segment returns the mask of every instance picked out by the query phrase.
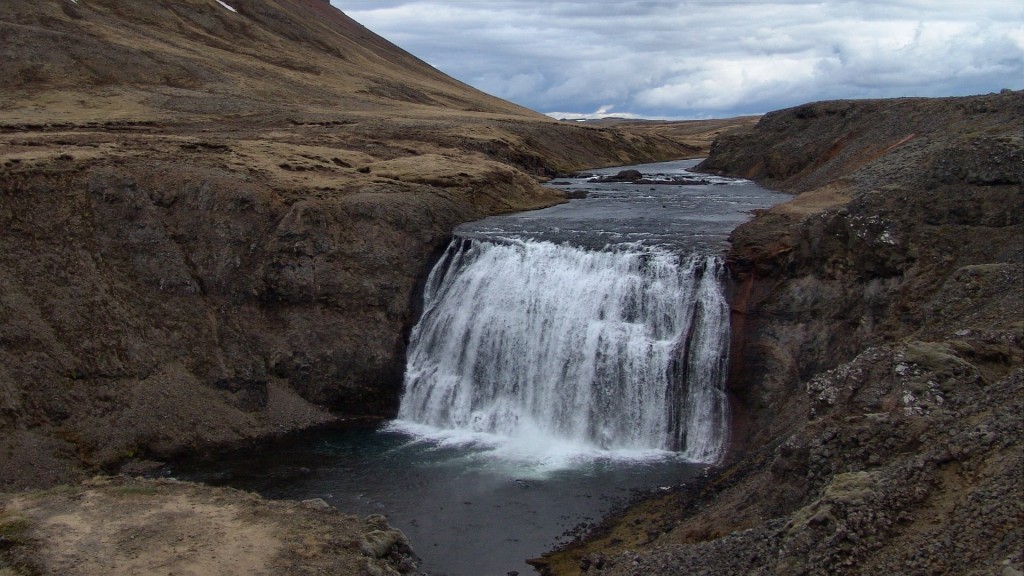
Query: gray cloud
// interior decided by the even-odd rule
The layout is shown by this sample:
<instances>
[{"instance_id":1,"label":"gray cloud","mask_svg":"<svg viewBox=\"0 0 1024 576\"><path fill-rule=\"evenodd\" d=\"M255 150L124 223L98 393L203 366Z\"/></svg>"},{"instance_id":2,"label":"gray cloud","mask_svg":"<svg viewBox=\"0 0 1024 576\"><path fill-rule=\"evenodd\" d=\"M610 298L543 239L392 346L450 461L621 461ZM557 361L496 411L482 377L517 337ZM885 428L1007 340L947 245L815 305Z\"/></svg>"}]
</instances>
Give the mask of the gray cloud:
<instances>
[{"instance_id":1,"label":"gray cloud","mask_svg":"<svg viewBox=\"0 0 1024 576\"><path fill-rule=\"evenodd\" d=\"M480 89L548 114L570 117L604 114L667 118L720 117L768 111L808 101L835 98L963 95L1024 88L1024 5L1016 0L917 0L821 2L798 1L752 2L569 2L530 0L500 1L331 1L364 25L445 72Z\"/></svg>"}]
</instances>

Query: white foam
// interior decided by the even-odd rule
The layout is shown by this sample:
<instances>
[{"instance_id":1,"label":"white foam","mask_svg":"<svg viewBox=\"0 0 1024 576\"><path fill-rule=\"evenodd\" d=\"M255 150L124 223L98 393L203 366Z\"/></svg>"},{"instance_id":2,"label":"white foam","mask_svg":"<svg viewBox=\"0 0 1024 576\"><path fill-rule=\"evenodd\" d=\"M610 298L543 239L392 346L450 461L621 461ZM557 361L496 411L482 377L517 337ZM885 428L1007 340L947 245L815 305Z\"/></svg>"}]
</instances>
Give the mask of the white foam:
<instances>
[{"instance_id":1,"label":"white foam","mask_svg":"<svg viewBox=\"0 0 1024 576\"><path fill-rule=\"evenodd\" d=\"M427 280L424 315L411 336L400 419L429 427L411 430L442 445L463 442L485 447L505 459L529 459L558 466L578 458L642 458L676 449L692 461L713 462L722 455L727 437L728 407L722 390L728 346L728 309L721 291L721 262L714 256L681 257L664 251L621 246L615 251L590 251L552 243L516 240L506 243L456 239Z\"/></svg>"},{"instance_id":2,"label":"white foam","mask_svg":"<svg viewBox=\"0 0 1024 576\"><path fill-rule=\"evenodd\" d=\"M461 452L459 460L476 461L491 469L503 470L506 475L531 479L544 478L554 472L586 468L598 462L633 463L673 460L685 460L680 453L659 449L607 450L585 443L562 440L542 434L526 434L514 437L485 432L476 432L459 429L445 429L405 420L394 420L383 430L411 436L411 444L428 444L438 449L455 449Z\"/></svg>"}]
</instances>

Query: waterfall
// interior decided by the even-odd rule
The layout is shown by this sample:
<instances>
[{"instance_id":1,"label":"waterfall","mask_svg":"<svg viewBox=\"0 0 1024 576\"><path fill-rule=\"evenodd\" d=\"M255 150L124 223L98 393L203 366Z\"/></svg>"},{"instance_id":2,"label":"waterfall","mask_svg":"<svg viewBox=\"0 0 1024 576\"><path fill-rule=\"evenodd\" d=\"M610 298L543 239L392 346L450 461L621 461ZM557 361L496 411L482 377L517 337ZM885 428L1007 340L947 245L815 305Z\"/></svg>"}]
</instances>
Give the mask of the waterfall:
<instances>
[{"instance_id":1,"label":"waterfall","mask_svg":"<svg viewBox=\"0 0 1024 576\"><path fill-rule=\"evenodd\" d=\"M717 256L680 256L664 251L635 248L594 251L539 241L494 241L456 237L432 271L425 287L423 316L411 334L400 419L441 429L491 433L511 437L540 437L608 450L673 450L696 462L714 462L723 455L728 433L728 406L724 391L729 342L728 309L722 290L723 263Z\"/></svg>"}]
</instances>

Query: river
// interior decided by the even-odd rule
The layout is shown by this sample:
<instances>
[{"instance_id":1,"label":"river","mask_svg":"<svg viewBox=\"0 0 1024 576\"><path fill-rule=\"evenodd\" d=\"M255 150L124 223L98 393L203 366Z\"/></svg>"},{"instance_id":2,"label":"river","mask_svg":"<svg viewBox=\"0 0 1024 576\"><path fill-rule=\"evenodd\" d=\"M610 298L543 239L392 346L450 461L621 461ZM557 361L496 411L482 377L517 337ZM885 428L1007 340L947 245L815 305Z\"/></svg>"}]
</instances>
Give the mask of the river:
<instances>
[{"instance_id":1,"label":"river","mask_svg":"<svg viewBox=\"0 0 1024 576\"><path fill-rule=\"evenodd\" d=\"M532 573L525 561L567 540L576 526L597 520L636 491L660 490L686 482L722 456L728 445L728 403L723 389L728 357L728 307L724 297L724 252L729 231L750 217L750 212L786 199L749 182L688 173L696 160L595 170L591 176L553 181L577 199L545 210L495 217L462 226L427 281L423 317L411 335L402 404L397 421L373 425L357 423L203 461L181 462L168 472L178 477L252 490L272 498L322 498L343 511L361 514L381 513L409 536L427 574L454 576L482 576ZM627 168L644 174L640 182L598 182Z\"/></svg>"}]
</instances>

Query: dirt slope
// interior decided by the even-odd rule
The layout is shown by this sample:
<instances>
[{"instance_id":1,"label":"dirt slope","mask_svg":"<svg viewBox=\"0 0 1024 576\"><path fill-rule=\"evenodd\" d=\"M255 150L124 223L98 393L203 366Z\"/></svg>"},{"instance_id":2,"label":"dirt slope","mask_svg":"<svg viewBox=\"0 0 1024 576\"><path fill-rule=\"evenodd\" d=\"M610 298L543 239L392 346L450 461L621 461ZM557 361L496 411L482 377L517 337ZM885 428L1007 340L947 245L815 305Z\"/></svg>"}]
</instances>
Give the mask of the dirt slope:
<instances>
[{"instance_id":1,"label":"dirt slope","mask_svg":"<svg viewBox=\"0 0 1024 576\"><path fill-rule=\"evenodd\" d=\"M1024 92L1012 92L967 98L821 102L768 114L754 127L719 138L702 169L757 179L798 196L735 230L729 257L734 283L732 299L734 343L730 382L736 416L734 461L704 480L629 510L593 538L540 561L555 574L1020 574L1024 568L1024 430L1020 416L1024 403Z\"/></svg>"},{"instance_id":2,"label":"dirt slope","mask_svg":"<svg viewBox=\"0 0 1024 576\"><path fill-rule=\"evenodd\" d=\"M165 480L97 478L76 486L0 497L0 573L6 575L36 574L133 576L153 574L208 575L285 575L322 574L359 576L369 574L384 576L413 572L408 540L400 531L390 528L382 516L371 516L363 520L337 512L320 499L300 502L271 502L243 492Z\"/></svg>"}]
</instances>

